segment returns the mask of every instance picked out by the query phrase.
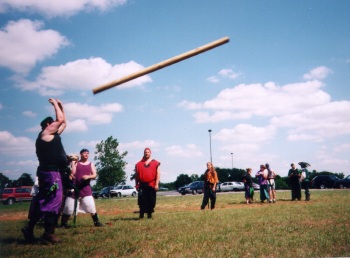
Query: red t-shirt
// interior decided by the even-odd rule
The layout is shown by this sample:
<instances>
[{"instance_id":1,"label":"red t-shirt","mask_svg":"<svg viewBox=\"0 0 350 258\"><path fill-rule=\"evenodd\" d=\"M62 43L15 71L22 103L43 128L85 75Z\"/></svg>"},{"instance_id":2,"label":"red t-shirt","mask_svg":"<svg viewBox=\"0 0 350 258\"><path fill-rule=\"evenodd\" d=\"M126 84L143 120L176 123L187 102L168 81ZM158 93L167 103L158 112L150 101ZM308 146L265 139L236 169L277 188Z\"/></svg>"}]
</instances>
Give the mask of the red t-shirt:
<instances>
[{"instance_id":1,"label":"red t-shirt","mask_svg":"<svg viewBox=\"0 0 350 258\"><path fill-rule=\"evenodd\" d=\"M148 183L149 186L154 187L155 187L156 180L157 174L157 169L160 164L161 163L155 160L151 160L149 164L147 166L145 161L141 160L136 164L136 168L137 180L142 183Z\"/></svg>"}]
</instances>

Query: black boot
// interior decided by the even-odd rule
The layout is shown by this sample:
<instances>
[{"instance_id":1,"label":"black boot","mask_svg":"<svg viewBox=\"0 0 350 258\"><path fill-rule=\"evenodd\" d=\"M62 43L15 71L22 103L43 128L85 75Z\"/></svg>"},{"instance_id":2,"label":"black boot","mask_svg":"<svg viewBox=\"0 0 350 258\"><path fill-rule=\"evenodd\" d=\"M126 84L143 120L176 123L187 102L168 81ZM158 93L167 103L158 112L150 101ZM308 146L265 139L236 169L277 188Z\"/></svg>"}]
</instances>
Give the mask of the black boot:
<instances>
[{"instance_id":1,"label":"black boot","mask_svg":"<svg viewBox=\"0 0 350 258\"><path fill-rule=\"evenodd\" d=\"M70 215L62 214L61 221L60 229L61 228L63 228L68 229L69 227L69 225L67 223L70 217Z\"/></svg>"},{"instance_id":2,"label":"black boot","mask_svg":"<svg viewBox=\"0 0 350 258\"><path fill-rule=\"evenodd\" d=\"M45 218L44 225L45 231L41 238L41 240L45 242L46 243L51 243L53 244L61 242L61 240L57 238L54 234L55 230L55 223L57 220L57 214L51 213L52 214L47 214Z\"/></svg>"},{"instance_id":3,"label":"black boot","mask_svg":"<svg viewBox=\"0 0 350 258\"><path fill-rule=\"evenodd\" d=\"M99 222L98 214L96 213L92 215L91 215L94 222L94 225L97 227L102 227L103 225L103 224Z\"/></svg>"},{"instance_id":4,"label":"black boot","mask_svg":"<svg viewBox=\"0 0 350 258\"><path fill-rule=\"evenodd\" d=\"M32 230L28 227L23 227L21 230L22 233L24 237L26 242L30 244L34 244L35 240L34 233L33 235L33 230Z\"/></svg>"}]
</instances>

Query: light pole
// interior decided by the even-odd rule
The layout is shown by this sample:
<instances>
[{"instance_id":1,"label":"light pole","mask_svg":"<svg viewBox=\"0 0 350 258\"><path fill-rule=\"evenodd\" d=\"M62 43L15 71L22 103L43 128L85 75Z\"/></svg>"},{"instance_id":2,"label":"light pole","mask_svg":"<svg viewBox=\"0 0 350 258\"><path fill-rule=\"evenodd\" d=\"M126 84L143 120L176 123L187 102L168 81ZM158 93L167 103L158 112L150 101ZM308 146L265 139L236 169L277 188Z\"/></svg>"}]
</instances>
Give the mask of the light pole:
<instances>
[{"instance_id":1,"label":"light pole","mask_svg":"<svg viewBox=\"0 0 350 258\"><path fill-rule=\"evenodd\" d=\"M210 160L212 164L212 155L211 140L211 134L212 130L210 129L207 131L209 132L209 136L210 150Z\"/></svg>"},{"instance_id":2,"label":"light pole","mask_svg":"<svg viewBox=\"0 0 350 258\"><path fill-rule=\"evenodd\" d=\"M233 170L233 153L231 151L232 164L232 172Z\"/></svg>"}]
</instances>

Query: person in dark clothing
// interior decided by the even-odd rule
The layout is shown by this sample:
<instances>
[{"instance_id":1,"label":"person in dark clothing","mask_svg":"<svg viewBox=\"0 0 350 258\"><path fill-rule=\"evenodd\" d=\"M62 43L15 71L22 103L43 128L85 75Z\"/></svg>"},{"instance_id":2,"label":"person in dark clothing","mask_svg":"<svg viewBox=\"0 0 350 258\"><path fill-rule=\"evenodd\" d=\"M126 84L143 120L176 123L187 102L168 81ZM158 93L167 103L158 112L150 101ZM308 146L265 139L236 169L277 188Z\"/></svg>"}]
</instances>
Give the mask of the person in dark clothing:
<instances>
[{"instance_id":1,"label":"person in dark clothing","mask_svg":"<svg viewBox=\"0 0 350 258\"><path fill-rule=\"evenodd\" d=\"M43 241L51 243L57 243L61 241L54 235L55 225L61 207L63 191L61 173L67 170L68 164L67 156L63 147L61 140L60 135L64 130L66 126L66 119L61 100L50 98L49 101L54 107L56 115L56 121L51 117L45 118L41 123L42 131L40 132L36 141L36 152L39 162L37 173L39 184L39 193L33 198L29 212L29 222L27 226L21 229L26 241L32 244L35 240L33 231L36 224L40 219L44 219L44 232L41 238Z\"/></svg>"},{"instance_id":2,"label":"person in dark clothing","mask_svg":"<svg viewBox=\"0 0 350 258\"><path fill-rule=\"evenodd\" d=\"M252 203L254 194L253 181L253 179L251 175L252 169L247 167L246 172L243 176L243 178L245 193L246 203L248 204Z\"/></svg>"},{"instance_id":3,"label":"person in dark clothing","mask_svg":"<svg viewBox=\"0 0 350 258\"><path fill-rule=\"evenodd\" d=\"M135 179L136 187L138 190L138 203L140 211L139 217L140 219L144 218L144 214L147 213L147 218L152 218L152 214L156 205L156 192L159 188L160 172L159 165L160 167L160 162L151 158L151 151L149 148L145 148L143 158L136 164L135 169L135 175L136 173Z\"/></svg>"},{"instance_id":4,"label":"person in dark clothing","mask_svg":"<svg viewBox=\"0 0 350 258\"><path fill-rule=\"evenodd\" d=\"M218 182L218 178L217 173L211 162L207 162L207 169L204 174L204 178L203 201L202 199L201 209L204 210L209 201L209 199L211 200L210 207L212 211L215 207L216 201L216 186Z\"/></svg>"},{"instance_id":5,"label":"person in dark clothing","mask_svg":"<svg viewBox=\"0 0 350 258\"><path fill-rule=\"evenodd\" d=\"M300 186L301 171L297 170L294 163L291 164L291 169L289 170L288 175L290 181L291 191L292 201L297 200L295 199L301 200L301 184Z\"/></svg>"},{"instance_id":6,"label":"person in dark clothing","mask_svg":"<svg viewBox=\"0 0 350 258\"><path fill-rule=\"evenodd\" d=\"M300 165L302 169L301 170L301 176L300 180L302 188L304 188L305 192L305 201L310 201L310 193L309 188L310 184L309 177L310 172L308 171L307 167L311 165L305 162L299 162L298 164Z\"/></svg>"}]
</instances>

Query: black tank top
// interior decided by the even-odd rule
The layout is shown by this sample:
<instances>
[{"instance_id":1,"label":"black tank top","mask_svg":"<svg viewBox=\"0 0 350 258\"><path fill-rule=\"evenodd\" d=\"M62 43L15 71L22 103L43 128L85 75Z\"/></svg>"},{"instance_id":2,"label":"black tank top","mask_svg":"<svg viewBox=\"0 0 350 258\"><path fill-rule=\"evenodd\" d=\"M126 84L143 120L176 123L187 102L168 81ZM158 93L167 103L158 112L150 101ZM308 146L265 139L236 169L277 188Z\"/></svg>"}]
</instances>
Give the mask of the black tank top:
<instances>
[{"instance_id":1,"label":"black tank top","mask_svg":"<svg viewBox=\"0 0 350 258\"><path fill-rule=\"evenodd\" d=\"M62 144L60 134L56 133L51 141L47 142L41 139L41 133L43 132L40 132L36 141L36 153L39 161L39 165L42 166L55 166L59 168L67 166L68 164L66 153L64 149Z\"/></svg>"}]
</instances>

